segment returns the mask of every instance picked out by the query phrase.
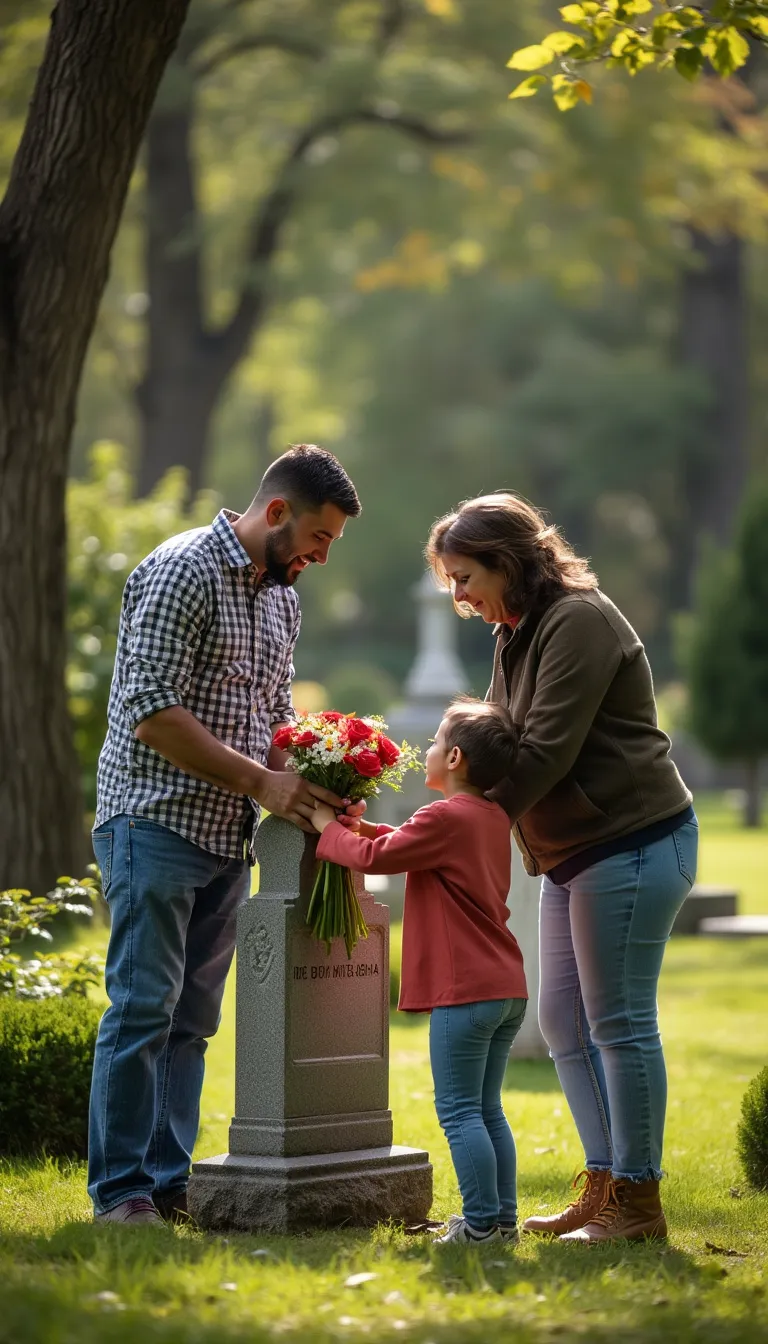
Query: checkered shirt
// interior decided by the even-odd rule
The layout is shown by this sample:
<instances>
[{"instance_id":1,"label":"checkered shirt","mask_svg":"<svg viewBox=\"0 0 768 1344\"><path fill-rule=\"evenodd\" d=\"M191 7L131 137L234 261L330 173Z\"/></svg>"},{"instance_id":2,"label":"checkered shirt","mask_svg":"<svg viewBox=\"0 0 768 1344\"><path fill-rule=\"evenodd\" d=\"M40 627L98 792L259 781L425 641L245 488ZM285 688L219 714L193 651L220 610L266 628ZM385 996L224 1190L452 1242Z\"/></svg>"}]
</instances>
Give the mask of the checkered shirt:
<instances>
[{"instance_id":1,"label":"checkered shirt","mask_svg":"<svg viewBox=\"0 0 768 1344\"><path fill-rule=\"evenodd\" d=\"M138 723L163 709L178 705L190 711L220 742L265 765L276 725L295 718L291 700L292 658L300 624L299 600L292 589L256 579L256 569L231 526L237 515L222 509L211 525L170 538L144 559L128 578L124 591L115 664L108 709L108 730L98 765L98 799L95 827L122 813L139 816L167 827L209 852L242 859L245 841L258 826L259 808L253 800L226 791L186 774L134 736Z\"/></svg>"}]
</instances>

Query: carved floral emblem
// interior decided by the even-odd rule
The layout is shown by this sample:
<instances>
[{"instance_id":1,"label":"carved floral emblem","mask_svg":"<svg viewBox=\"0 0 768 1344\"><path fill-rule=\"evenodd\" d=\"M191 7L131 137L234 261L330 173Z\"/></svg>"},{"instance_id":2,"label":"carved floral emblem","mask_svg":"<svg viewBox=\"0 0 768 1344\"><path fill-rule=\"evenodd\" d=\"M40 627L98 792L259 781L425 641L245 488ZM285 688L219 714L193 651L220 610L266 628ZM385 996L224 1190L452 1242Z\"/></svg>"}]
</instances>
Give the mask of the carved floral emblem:
<instances>
[{"instance_id":1,"label":"carved floral emblem","mask_svg":"<svg viewBox=\"0 0 768 1344\"><path fill-rule=\"evenodd\" d=\"M246 936L244 942L248 963L259 984L265 983L272 969L275 953L273 944L265 924L263 922L250 930Z\"/></svg>"}]
</instances>

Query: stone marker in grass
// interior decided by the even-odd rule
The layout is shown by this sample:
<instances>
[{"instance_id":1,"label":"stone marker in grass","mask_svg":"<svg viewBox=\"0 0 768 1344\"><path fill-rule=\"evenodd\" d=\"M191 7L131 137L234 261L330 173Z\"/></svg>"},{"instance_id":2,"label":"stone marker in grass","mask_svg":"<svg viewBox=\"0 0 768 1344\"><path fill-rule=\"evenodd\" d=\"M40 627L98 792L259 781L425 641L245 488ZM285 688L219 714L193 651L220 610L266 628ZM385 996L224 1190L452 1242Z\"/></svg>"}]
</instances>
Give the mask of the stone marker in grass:
<instances>
[{"instance_id":1,"label":"stone marker in grass","mask_svg":"<svg viewBox=\"0 0 768 1344\"><path fill-rule=\"evenodd\" d=\"M391 1219L411 1223L427 1218L432 1200L432 1169L426 1151L392 1145L392 1116L388 1108L389 912L358 884L358 894L369 931L348 960L343 941L336 940L329 956L304 925L315 869L315 840L282 820L270 816L259 830L260 893L245 903L238 915L236 1010L235 1114L229 1132L229 1153L194 1163L189 1188L189 1209L202 1228L288 1232L345 1223L364 1226Z\"/></svg>"}]
</instances>

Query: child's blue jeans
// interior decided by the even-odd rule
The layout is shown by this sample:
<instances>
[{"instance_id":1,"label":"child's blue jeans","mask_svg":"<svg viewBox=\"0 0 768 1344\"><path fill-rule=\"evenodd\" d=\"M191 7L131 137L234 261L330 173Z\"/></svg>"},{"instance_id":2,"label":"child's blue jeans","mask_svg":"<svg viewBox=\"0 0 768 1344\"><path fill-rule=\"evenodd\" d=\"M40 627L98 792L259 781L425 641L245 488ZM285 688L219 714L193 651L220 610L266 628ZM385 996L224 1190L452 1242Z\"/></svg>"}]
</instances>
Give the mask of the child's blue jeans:
<instances>
[{"instance_id":1,"label":"child's blue jeans","mask_svg":"<svg viewBox=\"0 0 768 1344\"><path fill-rule=\"evenodd\" d=\"M528 1000L515 998L433 1008L430 1026L430 1056L434 1082L437 1115L448 1142L463 1202L463 1213L471 1227L483 1232L500 1223L512 1225L517 1221L516 1152L513 1136L502 1107L501 1091L510 1048L523 1022Z\"/></svg>"}]
</instances>

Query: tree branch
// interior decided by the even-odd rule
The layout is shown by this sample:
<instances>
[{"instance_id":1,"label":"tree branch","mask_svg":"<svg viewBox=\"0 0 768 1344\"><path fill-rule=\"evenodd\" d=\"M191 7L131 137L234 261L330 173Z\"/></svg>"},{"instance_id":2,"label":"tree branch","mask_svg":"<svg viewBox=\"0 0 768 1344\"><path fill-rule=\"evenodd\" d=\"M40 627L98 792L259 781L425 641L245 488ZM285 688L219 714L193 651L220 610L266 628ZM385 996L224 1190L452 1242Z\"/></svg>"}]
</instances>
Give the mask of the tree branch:
<instances>
[{"instance_id":1,"label":"tree branch","mask_svg":"<svg viewBox=\"0 0 768 1344\"><path fill-rule=\"evenodd\" d=\"M459 144L468 142L469 132L445 131L415 117L386 113L374 107L365 107L320 118L306 127L297 139L280 172L274 187L262 203L252 223L247 258L247 275L234 313L229 323L209 338L225 367L230 369L244 355L253 332L263 315L267 300L267 268L278 247L283 227L296 201L300 168L310 148L325 136L356 124L379 124L398 130L428 144Z\"/></svg>"},{"instance_id":2,"label":"tree branch","mask_svg":"<svg viewBox=\"0 0 768 1344\"><path fill-rule=\"evenodd\" d=\"M243 36L214 52L210 56L191 62L191 69L197 77L204 78L224 64L240 55L258 50L275 49L317 60L321 59L324 54L322 48L308 39L295 35L275 33L263 33Z\"/></svg>"},{"instance_id":3,"label":"tree branch","mask_svg":"<svg viewBox=\"0 0 768 1344\"><path fill-rule=\"evenodd\" d=\"M403 0L384 0L380 17L377 37L373 47L378 56L383 56L389 48L404 26L407 15L406 5Z\"/></svg>"}]
</instances>

